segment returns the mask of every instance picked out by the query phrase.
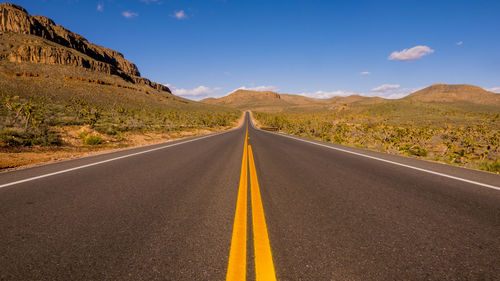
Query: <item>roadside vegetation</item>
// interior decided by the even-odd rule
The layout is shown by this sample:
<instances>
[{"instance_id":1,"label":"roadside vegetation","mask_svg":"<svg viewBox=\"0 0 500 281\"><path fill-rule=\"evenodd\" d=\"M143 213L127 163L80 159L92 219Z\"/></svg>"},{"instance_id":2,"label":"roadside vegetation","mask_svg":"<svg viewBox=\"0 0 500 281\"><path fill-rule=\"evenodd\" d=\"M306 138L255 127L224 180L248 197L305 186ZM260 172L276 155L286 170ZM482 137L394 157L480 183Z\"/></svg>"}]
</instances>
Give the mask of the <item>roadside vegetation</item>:
<instances>
[{"instance_id":1,"label":"roadside vegetation","mask_svg":"<svg viewBox=\"0 0 500 281\"><path fill-rule=\"evenodd\" d=\"M497 107L482 106L474 108L464 103L462 111L460 105L439 104L427 105L399 103L395 102L378 106L333 112L313 113L270 113L254 112L254 116L262 126L289 134L345 145L442 162L465 167L500 173L500 112Z\"/></svg>"},{"instance_id":2,"label":"roadside vegetation","mask_svg":"<svg viewBox=\"0 0 500 281\"><path fill-rule=\"evenodd\" d=\"M206 106L188 106L184 108L155 103L140 103L136 104L128 103L97 103L77 97L65 100L60 98L56 101L50 98L22 97L4 92L0 96L0 153L9 154L8 157L14 157L21 152L41 152L46 153L47 150L63 150L69 147L85 152L144 144L175 138L218 131L235 125L242 112L235 110L229 110ZM6 158L0 157L1 162L0 169L19 165ZM135 140L141 137L141 143Z\"/></svg>"}]
</instances>

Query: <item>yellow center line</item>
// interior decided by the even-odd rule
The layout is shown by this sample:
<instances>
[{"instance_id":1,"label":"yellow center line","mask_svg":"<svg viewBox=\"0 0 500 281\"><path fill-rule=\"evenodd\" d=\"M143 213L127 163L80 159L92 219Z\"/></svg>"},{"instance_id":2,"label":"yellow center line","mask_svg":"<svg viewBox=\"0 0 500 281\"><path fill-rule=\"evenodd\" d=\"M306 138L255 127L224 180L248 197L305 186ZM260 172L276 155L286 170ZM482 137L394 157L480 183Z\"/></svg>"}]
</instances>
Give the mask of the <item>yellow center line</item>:
<instances>
[{"instance_id":1,"label":"yellow center line","mask_svg":"<svg viewBox=\"0 0 500 281\"><path fill-rule=\"evenodd\" d=\"M276 281L276 277L268 234L258 180L252 149L248 142L248 120L247 120L239 186L233 229L227 272L226 277L226 281L246 281L246 276L247 238L247 211L248 173L248 169L250 172L250 181L251 205L255 261L255 275L257 281Z\"/></svg>"},{"instance_id":2,"label":"yellow center line","mask_svg":"<svg viewBox=\"0 0 500 281\"><path fill-rule=\"evenodd\" d=\"M276 277L268 234L263 206L260 191L253 155L252 149L250 145L248 145L250 175L251 195L252 216L253 226L253 234L255 257L255 273L257 281L275 281Z\"/></svg>"},{"instance_id":3,"label":"yellow center line","mask_svg":"<svg viewBox=\"0 0 500 281\"><path fill-rule=\"evenodd\" d=\"M226 279L228 281L233 281L246 280L246 258L247 254L246 250L247 238L247 183L248 182L247 175L248 166L247 165L247 155L248 123L247 123L244 146L242 161L238 195L234 221L231 245L228 265Z\"/></svg>"}]
</instances>

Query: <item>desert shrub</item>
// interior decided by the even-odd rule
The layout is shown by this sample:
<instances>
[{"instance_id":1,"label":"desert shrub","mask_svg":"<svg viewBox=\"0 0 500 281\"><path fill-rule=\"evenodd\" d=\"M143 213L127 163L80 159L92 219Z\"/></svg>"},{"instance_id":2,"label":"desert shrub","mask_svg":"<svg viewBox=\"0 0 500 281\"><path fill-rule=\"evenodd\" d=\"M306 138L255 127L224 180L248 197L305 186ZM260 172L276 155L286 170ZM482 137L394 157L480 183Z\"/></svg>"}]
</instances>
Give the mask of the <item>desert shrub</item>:
<instances>
[{"instance_id":1,"label":"desert shrub","mask_svg":"<svg viewBox=\"0 0 500 281\"><path fill-rule=\"evenodd\" d=\"M103 124L97 127L95 127L95 130L102 134L111 135L115 135L117 134L117 130L114 125L107 123L109 124Z\"/></svg>"},{"instance_id":2,"label":"desert shrub","mask_svg":"<svg viewBox=\"0 0 500 281\"><path fill-rule=\"evenodd\" d=\"M447 123L451 114L437 114L437 109L429 110L416 121L412 119L416 112L398 112L397 121L391 119L394 109L384 107L378 111L370 112L366 115L358 112L348 112L344 113L332 112L310 113L306 112L290 113L270 113L254 112L254 116L262 126L277 128L284 133L313 138L330 142L387 152L440 161L452 164L496 172L500 161L500 125L496 119L494 114L462 112L457 110L453 111L454 123Z\"/></svg>"},{"instance_id":3,"label":"desert shrub","mask_svg":"<svg viewBox=\"0 0 500 281\"><path fill-rule=\"evenodd\" d=\"M207 106L197 105L182 106L149 101L144 103L140 102L134 103L127 99L110 101L99 97L94 98L73 97L66 99L60 97L52 98L32 95L28 97L0 91L0 141L2 146L60 145L62 141L56 132L58 127L71 125L88 126L103 135L117 136L118 133L130 131L148 131L167 132L203 128L209 129L230 126L241 116L241 111L216 108L211 108ZM87 136L85 132L80 137L83 143Z\"/></svg>"},{"instance_id":4,"label":"desert shrub","mask_svg":"<svg viewBox=\"0 0 500 281\"><path fill-rule=\"evenodd\" d=\"M82 131L78 136L81 140L82 138L82 142L89 134L88 131Z\"/></svg>"},{"instance_id":5,"label":"desert shrub","mask_svg":"<svg viewBox=\"0 0 500 281\"><path fill-rule=\"evenodd\" d=\"M495 161L487 162L481 162L480 164L480 168L483 170L496 173L500 173L500 161L496 160Z\"/></svg>"},{"instance_id":6,"label":"desert shrub","mask_svg":"<svg viewBox=\"0 0 500 281\"><path fill-rule=\"evenodd\" d=\"M88 135L83 139L83 143L86 145L98 145L102 143L103 142L102 138L98 135Z\"/></svg>"},{"instance_id":7,"label":"desert shrub","mask_svg":"<svg viewBox=\"0 0 500 281\"><path fill-rule=\"evenodd\" d=\"M60 145L62 144L62 141L57 133L47 128L41 128L37 130L33 131L27 131L21 128L17 128L5 128L0 131L0 141L10 146L26 146L39 145L43 146Z\"/></svg>"},{"instance_id":8,"label":"desert shrub","mask_svg":"<svg viewBox=\"0 0 500 281\"><path fill-rule=\"evenodd\" d=\"M410 155L419 156L423 156L423 157L427 156L428 152L426 149L421 147L417 145L413 145L415 146L411 146L408 150L408 152Z\"/></svg>"}]
</instances>

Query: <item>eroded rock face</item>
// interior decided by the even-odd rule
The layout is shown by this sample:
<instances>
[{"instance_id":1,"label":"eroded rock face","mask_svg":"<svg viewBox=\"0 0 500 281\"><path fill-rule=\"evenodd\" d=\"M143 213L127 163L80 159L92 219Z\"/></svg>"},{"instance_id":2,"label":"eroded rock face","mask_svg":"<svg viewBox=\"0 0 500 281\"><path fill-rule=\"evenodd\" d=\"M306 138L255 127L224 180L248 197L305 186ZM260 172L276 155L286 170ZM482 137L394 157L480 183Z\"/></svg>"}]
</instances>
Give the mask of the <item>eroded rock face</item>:
<instances>
[{"instance_id":1,"label":"eroded rock face","mask_svg":"<svg viewBox=\"0 0 500 281\"><path fill-rule=\"evenodd\" d=\"M137 84L142 85L146 85L151 87L157 90L170 92L170 89L166 86L159 83L153 82L145 78L139 77L134 77L134 82Z\"/></svg>"},{"instance_id":2,"label":"eroded rock face","mask_svg":"<svg viewBox=\"0 0 500 281\"><path fill-rule=\"evenodd\" d=\"M30 16L25 9L16 5L8 3L0 4L0 32L10 32L35 35L64 46L78 51L98 61L105 63L130 76L141 76L138 68L132 63L125 59L121 53L90 43L83 37L64 28L56 24L49 18L41 16Z\"/></svg>"},{"instance_id":3,"label":"eroded rock face","mask_svg":"<svg viewBox=\"0 0 500 281\"><path fill-rule=\"evenodd\" d=\"M36 46L22 45L15 49L9 54L8 59L11 62L30 62L34 63L57 64L69 65L87 68L96 71L104 72L108 74L115 74L112 68L109 64L94 60L85 59L83 56L79 56L65 49L60 48Z\"/></svg>"},{"instance_id":4,"label":"eroded rock face","mask_svg":"<svg viewBox=\"0 0 500 281\"><path fill-rule=\"evenodd\" d=\"M23 8L17 5L3 2L0 6L0 35L5 44L1 49L8 49L7 55L1 57L11 62L22 62L69 65L120 76L130 82L140 85L145 85L158 90L170 92L169 88L161 84L153 82L145 78L140 77L140 73L136 65L125 59L121 53L90 43L83 37L66 29L44 16L32 16ZM26 37L12 39L8 34L26 34Z\"/></svg>"}]
</instances>

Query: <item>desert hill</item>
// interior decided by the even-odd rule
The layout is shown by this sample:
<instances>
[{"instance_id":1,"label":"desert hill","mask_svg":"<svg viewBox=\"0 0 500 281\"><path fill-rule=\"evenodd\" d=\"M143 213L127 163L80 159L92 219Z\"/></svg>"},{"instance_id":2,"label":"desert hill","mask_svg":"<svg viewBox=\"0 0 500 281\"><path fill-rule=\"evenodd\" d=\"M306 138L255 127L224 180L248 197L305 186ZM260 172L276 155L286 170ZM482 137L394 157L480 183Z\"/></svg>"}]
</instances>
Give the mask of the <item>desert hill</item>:
<instances>
[{"instance_id":1,"label":"desert hill","mask_svg":"<svg viewBox=\"0 0 500 281\"><path fill-rule=\"evenodd\" d=\"M403 99L424 102L444 102L448 103L453 102L467 102L479 104L500 104L500 95L485 90L479 87L471 85L464 85L435 84L407 96Z\"/></svg>"},{"instance_id":2,"label":"desert hill","mask_svg":"<svg viewBox=\"0 0 500 281\"><path fill-rule=\"evenodd\" d=\"M319 107L323 108L325 105L324 100L316 99L298 95L284 94L280 94L270 91L256 91L239 89L228 95L220 98L208 98L201 101L203 103L214 105L219 105L244 110L248 109L264 111L302 110L315 109Z\"/></svg>"},{"instance_id":3,"label":"desert hill","mask_svg":"<svg viewBox=\"0 0 500 281\"><path fill-rule=\"evenodd\" d=\"M201 101L209 104L215 104L238 108L245 108L249 106L258 106L263 105L267 106L278 105L284 106L288 103L282 99L280 95L274 92L268 91L257 91L243 90L239 89L228 95L218 99L214 98L208 98Z\"/></svg>"}]
</instances>

